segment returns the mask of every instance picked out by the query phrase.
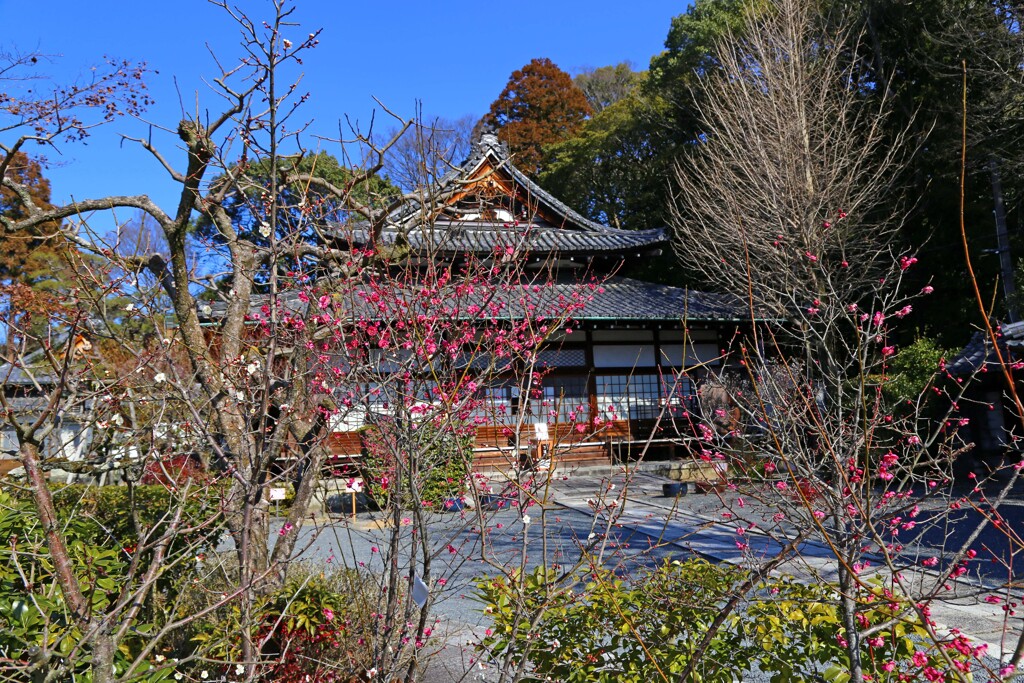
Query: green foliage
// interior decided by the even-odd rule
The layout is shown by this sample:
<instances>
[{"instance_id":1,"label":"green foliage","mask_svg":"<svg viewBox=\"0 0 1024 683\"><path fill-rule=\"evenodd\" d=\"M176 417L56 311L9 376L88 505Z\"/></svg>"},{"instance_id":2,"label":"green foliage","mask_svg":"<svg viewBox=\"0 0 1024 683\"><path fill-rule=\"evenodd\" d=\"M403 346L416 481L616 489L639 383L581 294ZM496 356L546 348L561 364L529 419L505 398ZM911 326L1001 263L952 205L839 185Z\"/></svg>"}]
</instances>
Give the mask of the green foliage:
<instances>
[{"instance_id":1,"label":"green foliage","mask_svg":"<svg viewBox=\"0 0 1024 683\"><path fill-rule=\"evenodd\" d=\"M465 493L472 455L473 437L467 432L462 432L452 425L435 425L427 419L410 429L388 419L363 430L362 435L365 454L360 466L368 497L382 508L387 507L395 490L400 491L402 507L408 507L413 500L412 491L416 491L423 506L442 511L445 500L460 497Z\"/></svg>"},{"instance_id":2,"label":"green foliage","mask_svg":"<svg viewBox=\"0 0 1024 683\"><path fill-rule=\"evenodd\" d=\"M887 1L847 4L854 35L863 30L863 38L856 47L860 81L870 108L884 95L893 105L885 125L891 138L906 132L918 143L904 177L914 210L901 230L901 241L910 246L928 244L927 258L921 258L921 270L909 272L915 284L935 284L936 296L921 300L911 318L946 346L965 345L978 318L972 284L960 249L949 247L960 242L960 164L962 125L966 117L968 127L964 217L974 268L982 292L993 292L998 281L999 258L977 258L978 254L997 246L992 221L993 197L988 161L999 162L1011 226L1019 219L1024 176L1017 171L1023 159L1020 106L1024 91L1018 78L1022 40L1018 11L1004 11L994 4L925 0L913 2ZM966 103L960 100L966 75ZM999 300L995 314L1000 316L1003 302ZM842 8L842 3L826 3L831 8Z\"/></svg>"},{"instance_id":3,"label":"green foliage","mask_svg":"<svg viewBox=\"0 0 1024 683\"><path fill-rule=\"evenodd\" d=\"M718 65L713 56L717 44L728 36L742 35L745 24L745 10L752 5L746 0L696 0L684 13L673 18L665 43L665 51L653 57L651 62L652 86L662 89L678 89L684 84L692 84L695 76L704 74Z\"/></svg>"},{"instance_id":4,"label":"green foliage","mask_svg":"<svg viewBox=\"0 0 1024 683\"><path fill-rule=\"evenodd\" d=\"M176 511L182 508L180 527L202 526L205 531L179 536L171 545L170 552L174 552L187 544L196 544L196 550L210 549L216 546L224 531L218 521L221 500L227 484L196 485L186 493L160 485L124 486L102 486L70 485L54 490L54 498L62 522L77 519L89 533L89 542L98 545L115 544L131 553L140 541L139 530L144 540L152 543L166 530ZM137 530L133 516L139 521Z\"/></svg>"},{"instance_id":5,"label":"green foliage","mask_svg":"<svg viewBox=\"0 0 1024 683\"><path fill-rule=\"evenodd\" d=\"M95 614L110 608L119 592L135 590L137 576L128 572L134 558L143 569L153 556L149 549L168 529L168 525L180 508L180 527L194 530L172 536L165 555L173 560L201 556L215 548L224 530L218 517L224 486L195 487L184 494L159 485L129 487L70 485L53 491L61 533L71 553L79 583L89 588ZM14 572L15 558L23 565L17 573L4 574L0 588L0 631L13 603L32 606L16 612L22 626L11 630L13 640L0 644L1 656L18 656L47 641L54 651L65 657L84 636L74 624L55 580L52 565L36 512L23 491L21 500L0 492L0 564ZM120 644L119 656L133 657L144 642L144 637L168 619L167 606L175 604L180 592L193 578L190 558L175 570L161 573L135 621L132 634ZM88 667L88 651L76 658L75 669L84 672ZM154 659L151 681L164 675ZM14 534L19 539L15 547L9 540ZM22 577L31 577L28 586Z\"/></svg>"},{"instance_id":6,"label":"green foliage","mask_svg":"<svg viewBox=\"0 0 1024 683\"><path fill-rule=\"evenodd\" d=\"M478 593L494 623L493 631L481 644L494 660L512 655L514 660L525 658L529 663L526 680L554 680L570 682L617 681L637 683L656 680L675 680L694 656L701 656L694 673L694 681L734 681L749 669L749 652L743 652L737 617L732 618L703 654L696 651L699 643L742 574L733 567L713 565L703 560L669 561L629 584L607 571L595 572L580 594L553 586L556 572L541 566L523 579L521 590L504 579L486 579L478 583Z\"/></svg>"},{"instance_id":7,"label":"green foliage","mask_svg":"<svg viewBox=\"0 0 1024 683\"><path fill-rule=\"evenodd\" d=\"M697 140L700 130L694 98L698 96L697 79L717 69L719 65L714 56L716 46L728 36L738 36L743 34L745 13L752 7L763 7L763 2L752 3L745 0L696 0L684 13L673 18L665 43L665 51L651 59L649 77L644 86L648 93L671 103L664 124L673 133L678 150L685 151L685 147Z\"/></svg>"},{"instance_id":8,"label":"green foliage","mask_svg":"<svg viewBox=\"0 0 1024 683\"><path fill-rule=\"evenodd\" d=\"M91 681L89 650L77 650L86 635L75 621L59 587L42 528L32 506L0 490L0 658L27 665L29 661L46 662L42 670L64 670L69 678L72 672L76 680ZM113 543L95 543L96 527L92 519L69 514L60 527L69 551L73 572L80 584L88 588L87 596L93 613L100 614L110 609L118 598L128 575L129 557ZM115 666L123 672L138 653L145 635L153 630L155 624L139 618L131 634L121 643L115 656ZM170 679L173 670L159 664L155 658L139 670L141 679L153 683Z\"/></svg>"},{"instance_id":9,"label":"green foliage","mask_svg":"<svg viewBox=\"0 0 1024 683\"><path fill-rule=\"evenodd\" d=\"M224 203L241 237L265 244L269 236L260 233L261 223L270 213L263 196L270 183L271 159L261 159L254 162L238 163L230 168L230 172L239 175ZM309 174L325 181L342 191L351 191L350 199L363 205L380 205L397 196L399 190L385 178L375 176L367 182L358 186L352 184L358 170L342 166L332 154L318 153L299 158L281 157L278 162L279 179L286 179L293 174ZM309 219L330 219L340 221L344 219L348 207L342 203L343 197L330 196L315 185L298 180L283 185L278 203L279 237L286 237L297 228L296 224L305 222ZM200 235L217 238L216 229L208 217L201 217L195 226ZM213 180L214 185L221 183L222 177Z\"/></svg>"},{"instance_id":10,"label":"green foliage","mask_svg":"<svg viewBox=\"0 0 1024 683\"><path fill-rule=\"evenodd\" d=\"M239 237L248 240L261 247L269 247L273 220L276 239L283 244L292 244L297 240L314 243L321 239L316 230L324 221L345 222L353 205L382 208L401 193L386 177L376 176L356 186L355 179L360 170L342 166L334 155L319 153L298 158L284 157L278 158L278 195L274 207L265 203L271 183L271 159L239 162L229 169L232 179L230 191L222 202ZM216 244L223 243L223 238L210 218L203 214L194 225L195 234ZM277 267L285 272L314 264L280 256ZM338 192L328 191L317 184L290 178L308 174L333 186ZM211 181L214 188L225 181L224 175ZM261 281L266 277L262 272L259 277Z\"/></svg>"},{"instance_id":11,"label":"green foliage","mask_svg":"<svg viewBox=\"0 0 1024 683\"><path fill-rule=\"evenodd\" d=\"M591 219L628 229L643 229L663 226L668 187L666 178L671 168L671 157L665 154L667 150L662 129L658 125L658 114L664 110L665 102L659 98L645 96L635 89L629 95L606 107L586 122L574 136L547 148L548 161L538 180L544 187Z\"/></svg>"},{"instance_id":12,"label":"green foliage","mask_svg":"<svg viewBox=\"0 0 1024 683\"><path fill-rule=\"evenodd\" d=\"M634 85L620 98L602 108L583 124L576 135L545 148L546 163L538 179L541 185L586 217L619 228L640 230L664 227L667 223L666 208L670 199L673 165L678 152L669 122L672 108L668 100L646 85L649 79L646 74L632 74ZM621 275L678 286L694 284L690 271L681 268L676 257L667 250L664 255L627 262Z\"/></svg>"},{"instance_id":13,"label":"green foliage","mask_svg":"<svg viewBox=\"0 0 1024 683\"><path fill-rule=\"evenodd\" d=\"M743 633L756 651L755 657L760 670L771 675L772 682L820 680L843 683L849 680L850 663L847 632L842 623L838 591L827 585L801 585L790 579L780 579L762 588L761 597L749 605L742 626ZM864 672L875 680L943 680L929 677L948 668L938 649L944 649L959 670L968 671L971 659L984 651L970 647L962 637L953 637L946 642L929 648L930 637L913 605L884 586L877 577L870 580L857 597L856 617L859 629L872 631L870 637L860 639L859 648Z\"/></svg>"},{"instance_id":14,"label":"green foliage","mask_svg":"<svg viewBox=\"0 0 1024 683\"><path fill-rule=\"evenodd\" d=\"M253 621L254 641L263 643L261 671L267 679L283 683L314 681L352 681L370 666L374 634L379 624L374 616L378 587L369 577L354 570L324 572L309 565L298 565L292 569L285 585L268 595L260 596L254 609L257 616ZM241 661L241 615L237 604L231 603L217 609L197 626L191 641L199 657L224 662ZM213 581L212 585L192 588L180 608L183 612L208 607L222 594L218 590L230 588Z\"/></svg>"},{"instance_id":15,"label":"green foliage","mask_svg":"<svg viewBox=\"0 0 1024 683\"><path fill-rule=\"evenodd\" d=\"M502 579L486 579L478 582L478 596L494 625L481 646L492 659L527 660L527 681L559 680L571 682L676 680L688 663L697 658L692 681L742 681L755 667L777 683L820 680L843 683L849 678L848 636L842 622L838 591L830 585L802 585L789 578L775 579L759 587L721 625L703 652L698 649L721 609L745 576L742 569L695 560L667 562L628 584L608 571L595 572L580 593L554 584L557 573L541 566L523 578L521 585ZM947 668L940 650L944 650L959 670L968 671L971 660L983 652L955 633L944 643L928 647L929 636L916 609L874 578L856 596L858 629L871 632L858 643L864 670L876 680L924 681Z\"/></svg>"},{"instance_id":16,"label":"green foliage","mask_svg":"<svg viewBox=\"0 0 1024 683\"><path fill-rule=\"evenodd\" d=\"M947 356L948 352L938 346L934 340L921 337L899 351L888 363L888 379L884 386L885 395L893 404L916 399L934 378L942 358Z\"/></svg>"}]
</instances>

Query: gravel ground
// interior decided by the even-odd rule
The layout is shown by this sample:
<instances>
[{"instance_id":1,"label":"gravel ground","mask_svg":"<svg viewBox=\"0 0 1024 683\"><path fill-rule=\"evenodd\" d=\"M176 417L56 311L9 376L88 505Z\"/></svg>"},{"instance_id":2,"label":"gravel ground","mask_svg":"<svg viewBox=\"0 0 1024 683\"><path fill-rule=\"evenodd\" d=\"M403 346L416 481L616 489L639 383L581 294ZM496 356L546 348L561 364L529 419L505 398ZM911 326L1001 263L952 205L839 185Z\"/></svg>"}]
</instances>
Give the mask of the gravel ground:
<instances>
[{"instance_id":1,"label":"gravel ground","mask_svg":"<svg viewBox=\"0 0 1024 683\"><path fill-rule=\"evenodd\" d=\"M529 571L546 559L547 564L569 568L581 561L591 533L606 539L602 564L625 571L692 554L678 545L662 543L659 534L609 526L603 516L558 506L557 499L609 491L604 476L585 475L555 482L548 506L529 508L527 525L518 509L484 513L488 529L485 549L479 529L482 518L473 510L434 515L430 521L435 577L445 577L446 585L433 609L440 619L436 632L445 634L446 645L432 661L427 683L462 680L491 680L493 673L474 661L472 643L481 638L488 622L473 594L476 581L520 565ZM310 563L364 568L378 573L384 570L383 550L390 531L379 512L361 510L355 517L331 516L304 528L300 536L301 559ZM723 522L723 511L736 510L751 518L769 519L778 509L768 500L761 502L735 491L686 495L674 500L661 497L661 478L641 474L629 483L628 496L643 504L662 508L667 519L674 510L709 521ZM939 503L922 510L918 535L904 539L909 557L928 553L941 556L940 549L963 538L981 513L971 505L963 506L961 517L946 525L929 525L924 523L939 516ZM1007 564L1018 563L1001 531L992 528L978 542L990 558L1007 558ZM1017 494L1001 509L1010 529L1024 530L1024 500ZM982 579L995 583L1000 577L999 562L978 562L974 569ZM409 554L412 537L410 532L401 536L401 554ZM960 490L953 493L978 500L983 493ZM609 493L615 496L627 482L620 476L611 478L619 488ZM768 680L764 675L753 674L745 680ZM997 661L990 658L985 664L996 667ZM979 671L978 680L987 680Z\"/></svg>"}]
</instances>

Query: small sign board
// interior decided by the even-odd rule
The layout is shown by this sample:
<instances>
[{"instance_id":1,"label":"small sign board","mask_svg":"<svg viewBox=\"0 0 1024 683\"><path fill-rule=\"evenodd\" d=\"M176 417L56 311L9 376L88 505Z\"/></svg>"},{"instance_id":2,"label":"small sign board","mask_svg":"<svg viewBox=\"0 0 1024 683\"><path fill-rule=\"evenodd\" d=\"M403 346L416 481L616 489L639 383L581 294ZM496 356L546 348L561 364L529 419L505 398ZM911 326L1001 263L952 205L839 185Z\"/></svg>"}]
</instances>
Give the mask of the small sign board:
<instances>
[{"instance_id":1,"label":"small sign board","mask_svg":"<svg viewBox=\"0 0 1024 683\"><path fill-rule=\"evenodd\" d=\"M362 478L349 478L343 481L341 491L343 493L353 493L351 494L362 492L364 488L364 482Z\"/></svg>"},{"instance_id":2,"label":"small sign board","mask_svg":"<svg viewBox=\"0 0 1024 683\"><path fill-rule=\"evenodd\" d=\"M549 441L549 435L548 424L543 422L534 423L534 438L539 441Z\"/></svg>"},{"instance_id":3,"label":"small sign board","mask_svg":"<svg viewBox=\"0 0 1024 683\"><path fill-rule=\"evenodd\" d=\"M273 487L269 489L269 501L280 501L285 500L287 493L287 489L280 487Z\"/></svg>"},{"instance_id":4,"label":"small sign board","mask_svg":"<svg viewBox=\"0 0 1024 683\"><path fill-rule=\"evenodd\" d=\"M429 594L429 590L427 586L420 577L416 576L414 578L414 583L411 596L416 605L422 609L426 604Z\"/></svg>"}]
</instances>

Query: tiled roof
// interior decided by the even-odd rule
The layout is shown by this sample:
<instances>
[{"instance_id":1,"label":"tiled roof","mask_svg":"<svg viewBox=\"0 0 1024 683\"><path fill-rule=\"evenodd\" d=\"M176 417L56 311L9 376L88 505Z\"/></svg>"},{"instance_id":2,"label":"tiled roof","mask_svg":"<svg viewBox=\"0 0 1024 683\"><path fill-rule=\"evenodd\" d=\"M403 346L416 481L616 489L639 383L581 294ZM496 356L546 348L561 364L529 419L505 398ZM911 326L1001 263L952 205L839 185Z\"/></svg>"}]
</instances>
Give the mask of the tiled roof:
<instances>
[{"instance_id":1,"label":"tiled roof","mask_svg":"<svg viewBox=\"0 0 1024 683\"><path fill-rule=\"evenodd\" d=\"M7 386L32 386L37 384L44 387L51 385L57 380L51 368L45 364L45 349L39 348L26 355L19 363L6 363L0 364L0 384ZM62 333L53 343L54 348L60 348L67 340L67 333Z\"/></svg>"},{"instance_id":2,"label":"tiled roof","mask_svg":"<svg viewBox=\"0 0 1024 683\"><path fill-rule=\"evenodd\" d=\"M19 416L23 419L31 419L27 416L37 417L49 404L50 396L44 394L24 397L7 397L7 402L14 414ZM66 426L68 420L77 420L84 419L93 408L93 399L88 399L80 402L74 402L63 407L60 414L61 419ZM0 429L8 429L8 424L4 422ZM44 389L50 388L44 386Z\"/></svg>"},{"instance_id":3,"label":"tiled roof","mask_svg":"<svg viewBox=\"0 0 1024 683\"><path fill-rule=\"evenodd\" d=\"M37 385L44 388L55 383L58 379L57 374L46 358L46 350L40 347L25 355L13 363L0 363L0 385L32 386ZM54 334L50 342L50 346L60 358L69 337L69 330L63 330ZM101 325L98 321L89 319L84 321L84 331L96 330Z\"/></svg>"},{"instance_id":4,"label":"tiled roof","mask_svg":"<svg viewBox=\"0 0 1024 683\"><path fill-rule=\"evenodd\" d=\"M596 294L591 302L587 304L578 319L585 320L621 320L680 321L684 319L695 321L741 321L749 318L747 309L742 302L731 296L690 290L664 285L649 283L626 278L612 278L602 285L603 292Z\"/></svg>"},{"instance_id":5,"label":"tiled roof","mask_svg":"<svg viewBox=\"0 0 1024 683\"><path fill-rule=\"evenodd\" d=\"M462 166L451 170L437 182L430 192L432 202L440 205L463 190L466 180L471 178L488 159L498 171L508 174L523 197L529 197L530 202L562 218L557 226L534 220L529 226L496 221L461 221L449 219L424 220L424 207L414 198L388 216L380 237L389 244L403 238L415 252L434 254L441 253L491 253L499 245L507 246L511 243L532 252L565 256L622 253L651 251L668 240L664 229L635 231L612 228L588 219L551 195L511 164L506 147L492 134L485 134L475 143L469 156ZM353 231L337 226L334 235L362 244L368 241L369 235L365 226L357 226Z\"/></svg>"},{"instance_id":6,"label":"tiled roof","mask_svg":"<svg viewBox=\"0 0 1024 683\"><path fill-rule=\"evenodd\" d=\"M54 383L56 379L52 372L47 369L35 370L28 370L22 367L8 363L0 365L0 382L6 386L10 385L29 386L37 384L41 386L48 386Z\"/></svg>"},{"instance_id":7,"label":"tiled roof","mask_svg":"<svg viewBox=\"0 0 1024 683\"><path fill-rule=\"evenodd\" d=\"M410 226L403 231L404 239L414 253L429 254L456 254L461 253L490 254L499 246L510 246L530 253L557 254L565 256L647 252L666 241L664 230L630 231L607 228L597 231L572 230L539 225L513 227L499 222L469 222L437 221L431 224ZM365 228L355 228L350 239L357 243L365 243L370 238ZM381 236L387 243L394 243L398 238L398 230L385 228Z\"/></svg>"},{"instance_id":8,"label":"tiled roof","mask_svg":"<svg viewBox=\"0 0 1024 683\"><path fill-rule=\"evenodd\" d=\"M981 371L982 367L995 368L999 366L999 360L986 333L976 332L964 348L947 366L947 371L954 376L965 376ZM1024 352L1024 321L1001 325L997 332L1000 346L1004 354L1004 360L1011 360L1008 356Z\"/></svg>"},{"instance_id":9,"label":"tiled roof","mask_svg":"<svg viewBox=\"0 0 1024 683\"><path fill-rule=\"evenodd\" d=\"M496 292L492 289L478 291L479 301L464 299L448 304L463 318L488 318L485 313L469 313L473 304L484 305L484 299L500 301L501 319L521 319L527 315L523 303L536 306L531 315L551 316L580 293L591 298L573 318L579 321L627 320L632 321L740 321L749 319L748 309L742 302L731 296L697 291L617 277L592 286L582 286L575 282L557 282L536 287L533 283L522 284L522 290L514 288ZM362 318L370 319L381 316L365 302L374 290L367 284L358 284L335 297L335 314L353 319ZM301 301L297 293L288 292L279 296L282 308L294 314L303 315L307 305ZM395 300L407 302L406 315L415 314L417 297L414 291L399 290L394 294ZM215 303L205 317L209 322L224 316L226 303ZM257 314L266 299L256 299L251 312Z\"/></svg>"}]
</instances>

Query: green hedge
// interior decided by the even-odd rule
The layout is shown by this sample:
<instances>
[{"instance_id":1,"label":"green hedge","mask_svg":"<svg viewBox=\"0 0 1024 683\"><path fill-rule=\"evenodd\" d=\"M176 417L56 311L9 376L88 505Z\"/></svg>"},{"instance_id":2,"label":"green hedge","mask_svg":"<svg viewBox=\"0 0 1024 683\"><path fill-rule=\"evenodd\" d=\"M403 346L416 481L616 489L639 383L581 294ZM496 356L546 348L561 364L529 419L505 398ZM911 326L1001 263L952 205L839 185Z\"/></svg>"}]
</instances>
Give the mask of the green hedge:
<instances>
[{"instance_id":1,"label":"green hedge","mask_svg":"<svg viewBox=\"0 0 1024 683\"><path fill-rule=\"evenodd\" d=\"M566 585L559 570L541 566L517 582L504 577L479 580L476 595L494 624L478 647L494 662L526 660L523 681L560 681L564 683L644 683L677 678L691 662L695 668L688 680L721 683L744 680L756 669L773 681L819 681L845 683L849 678L850 655L837 587L826 583L805 586L790 578L770 579L745 596L712 634L717 619L747 575L742 568L693 559L668 562L625 581L610 570L598 569L588 572L586 584ZM877 681L951 680L934 675L947 669L946 656L962 673L971 670L972 660L984 651L955 633L938 645L929 645L929 634L911 603L874 576L855 589L856 623L872 632L858 647L865 674ZM707 646L698 647L711 633Z\"/></svg>"},{"instance_id":2,"label":"green hedge","mask_svg":"<svg viewBox=\"0 0 1024 683\"><path fill-rule=\"evenodd\" d=\"M408 507L411 500L411 485L415 487L423 505L442 511L445 500L464 496L473 450L473 437L449 425L435 426L428 420L416 425L415 429L399 426L394 420L383 420L377 425L364 429L362 436L365 454L361 466L361 473L366 483L366 492L370 500L382 508L387 506L394 491L401 491L402 507ZM401 484L396 488L395 479L401 472Z\"/></svg>"},{"instance_id":3,"label":"green hedge","mask_svg":"<svg viewBox=\"0 0 1024 683\"><path fill-rule=\"evenodd\" d=\"M0 658L8 659L17 667L25 667L36 652L46 651L53 656L37 675L57 676L46 680L91 680L89 647L84 633L75 622L57 584L54 566L36 510L29 501L0 491ZM62 519L62 533L67 546L72 570L81 586L87 587L90 606L97 614L107 610L119 597L126 581L130 580L130 557L112 541L96 543L97 523L94 519L74 515L75 510L58 503ZM146 641L144 634L152 632L160 622L161 612L148 603L139 614L132 630L121 643L115 655L115 666L123 672L140 652ZM138 680L153 683L173 680L173 667L152 656L137 668ZM155 593L169 600L175 590L171 581L159 581ZM158 596L151 594L151 604Z\"/></svg>"},{"instance_id":4,"label":"green hedge","mask_svg":"<svg viewBox=\"0 0 1024 683\"><path fill-rule=\"evenodd\" d=\"M143 530L152 541L162 532L180 506L184 506L181 522L181 527L202 527L201 531L189 534L177 540L172 547L172 551L184 543L196 542L208 549L216 546L225 531L220 519L220 505L227 488L227 481L213 485L195 486L186 492L181 490L173 491L163 485L103 486L76 484L53 487L53 496L59 519L64 525L73 519L79 522L90 543L105 546L115 543L123 549L133 549L139 540L132 514L133 509ZM14 493L18 500L30 502L30 491L23 489Z\"/></svg>"}]
</instances>

